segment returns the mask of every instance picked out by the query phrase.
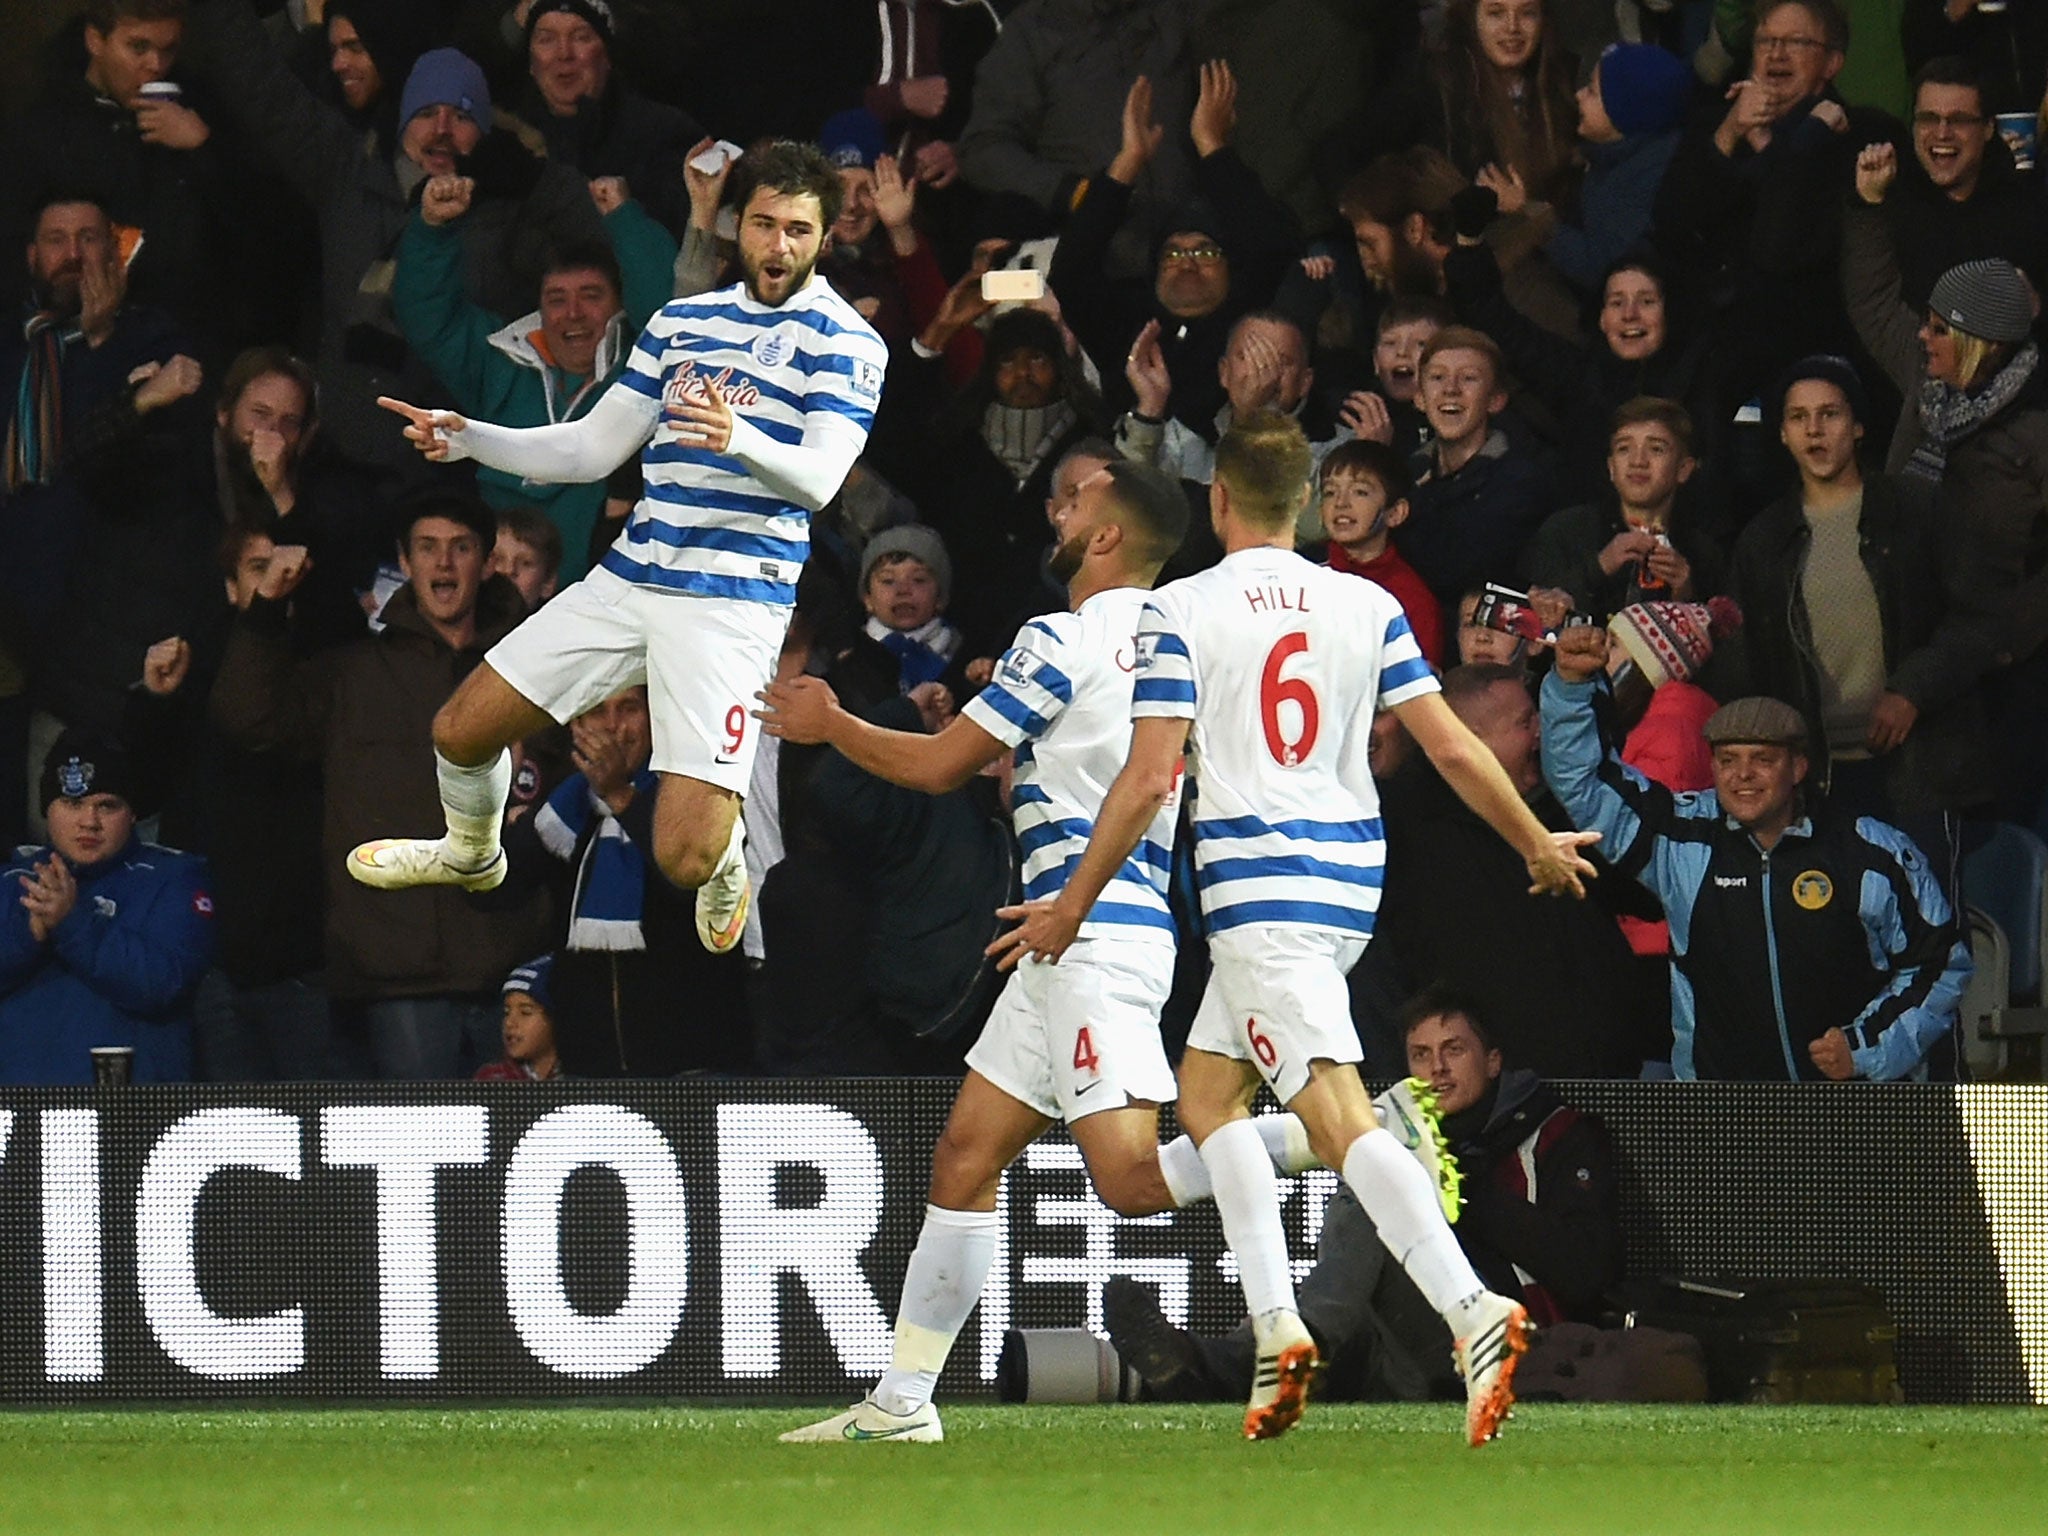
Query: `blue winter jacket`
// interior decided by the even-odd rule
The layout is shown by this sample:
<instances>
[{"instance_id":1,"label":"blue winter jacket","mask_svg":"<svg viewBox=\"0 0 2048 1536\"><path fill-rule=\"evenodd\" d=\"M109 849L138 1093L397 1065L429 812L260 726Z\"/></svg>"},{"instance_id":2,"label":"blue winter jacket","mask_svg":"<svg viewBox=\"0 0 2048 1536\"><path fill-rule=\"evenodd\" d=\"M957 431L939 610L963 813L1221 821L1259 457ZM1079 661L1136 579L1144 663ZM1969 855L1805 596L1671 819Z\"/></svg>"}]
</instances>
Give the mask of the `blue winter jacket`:
<instances>
[{"instance_id":1,"label":"blue winter jacket","mask_svg":"<svg viewBox=\"0 0 2048 1536\"><path fill-rule=\"evenodd\" d=\"M134 1082L183 1082L191 1077L191 999L215 949L215 930L205 859L133 840L118 855L72 869L79 890L75 906L44 943L37 942L19 898L21 883L52 850L24 848L0 876L0 1077L8 1085L77 1084L92 1082L91 1047L114 1045L134 1048Z\"/></svg>"},{"instance_id":2,"label":"blue winter jacket","mask_svg":"<svg viewBox=\"0 0 2048 1536\"><path fill-rule=\"evenodd\" d=\"M1926 1076L1927 1052L1957 1026L1958 1007L1972 971L1971 954L1948 899L1922 851L1899 829L1869 817L1800 816L1768 851L1722 811L1713 790L1674 794L1623 765L1615 751L1605 683L1566 683L1553 670L1542 685L1542 759L1546 780L1578 827L1602 833L1601 850L1620 873L1646 884L1663 904L1671 927L1674 1073L1683 1080L1819 1080L1808 1047L1833 1027L1845 1031L1857 1076L1874 1081Z\"/></svg>"}]
</instances>

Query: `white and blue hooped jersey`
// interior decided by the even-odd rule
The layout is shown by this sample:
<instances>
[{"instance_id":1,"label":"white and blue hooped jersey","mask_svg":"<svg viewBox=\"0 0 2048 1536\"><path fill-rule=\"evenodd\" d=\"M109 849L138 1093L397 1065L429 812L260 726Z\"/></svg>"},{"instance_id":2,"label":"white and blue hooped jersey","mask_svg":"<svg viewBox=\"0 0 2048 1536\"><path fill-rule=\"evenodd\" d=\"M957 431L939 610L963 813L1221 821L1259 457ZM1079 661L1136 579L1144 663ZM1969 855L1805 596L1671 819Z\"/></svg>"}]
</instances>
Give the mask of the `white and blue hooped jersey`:
<instances>
[{"instance_id":1,"label":"white and blue hooped jersey","mask_svg":"<svg viewBox=\"0 0 2048 1536\"><path fill-rule=\"evenodd\" d=\"M1317 566L1284 549L1260 548L1233 553L1217 566L1155 591L1141 615L1133 715L1192 719L1188 761L1198 887L1210 933L1251 925L1293 925L1369 937L1379 902L1385 850L1377 793L1366 762L1375 706L1396 705L1439 689L1396 600L1374 583Z\"/></svg>"},{"instance_id":2,"label":"white and blue hooped jersey","mask_svg":"<svg viewBox=\"0 0 2048 1536\"><path fill-rule=\"evenodd\" d=\"M789 445L842 433L858 453L872 424L887 361L887 347L862 317L820 275L776 308L759 304L741 284L669 303L653 314L616 384L661 407L702 392L706 379L716 383L736 415L776 441ZM773 492L734 458L686 444L666 421L659 422L642 453L644 493L625 531L603 558L603 566L637 584L690 594L790 606L808 550L810 512Z\"/></svg>"},{"instance_id":3,"label":"white and blue hooped jersey","mask_svg":"<svg viewBox=\"0 0 2048 1536\"><path fill-rule=\"evenodd\" d=\"M964 707L966 716L1015 750L1013 818L1024 862L1024 898L1047 899L1061 891L1085 850L1104 797L1128 757L1138 617L1148 593L1139 588L1116 588L1093 595L1076 612L1051 614L1028 621L997 665L992 682ZM1173 942L1174 930L1166 899L1178 797L1160 810L1140 842L1100 895L1079 932L1083 938Z\"/></svg>"}]
</instances>

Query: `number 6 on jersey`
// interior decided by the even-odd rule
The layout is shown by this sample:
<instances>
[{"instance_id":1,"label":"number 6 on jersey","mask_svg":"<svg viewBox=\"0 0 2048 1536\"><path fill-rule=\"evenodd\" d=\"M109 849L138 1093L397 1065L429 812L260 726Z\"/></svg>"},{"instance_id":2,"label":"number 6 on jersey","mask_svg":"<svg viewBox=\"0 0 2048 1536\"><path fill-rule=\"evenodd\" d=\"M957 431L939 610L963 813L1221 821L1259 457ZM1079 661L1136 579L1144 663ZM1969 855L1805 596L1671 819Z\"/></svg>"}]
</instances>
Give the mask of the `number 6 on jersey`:
<instances>
[{"instance_id":1,"label":"number 6 on jersey","mask_svg":"<svg viewBox=\"0 0 2048 1536\"><path fill-rule=\"evenodd\" d=\"M1308 636L1302 631L1289 632L1274 644L1262 668L1260 687L1260 710L1265 744L1274 761L1287 768L1302 766L1313 749L1319 733L1320 719L1319 701L1311 684L1304 677L1282 678L1282 670L1291 659L1308 651ZM1292 705L1290 722L1283 716L1282 705ZM1285 723L1294 724L1297 733L1288 736Z\"/></svg>"}]
</instances>

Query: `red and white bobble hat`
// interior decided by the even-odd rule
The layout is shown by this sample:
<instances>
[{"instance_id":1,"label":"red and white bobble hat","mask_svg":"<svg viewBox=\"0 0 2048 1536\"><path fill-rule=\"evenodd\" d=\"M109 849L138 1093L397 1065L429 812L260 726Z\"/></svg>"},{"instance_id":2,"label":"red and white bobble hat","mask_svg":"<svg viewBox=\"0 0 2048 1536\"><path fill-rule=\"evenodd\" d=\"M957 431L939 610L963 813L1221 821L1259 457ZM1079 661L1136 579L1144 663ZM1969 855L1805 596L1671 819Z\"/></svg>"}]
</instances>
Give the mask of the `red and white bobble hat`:
<instances>
[{"instance_id":1,"label":"red and white bobble hat","mask_svg":"<svg viewBox=\"0 0 2048 1536\"><path fill-rule=\"evenodd\" d=\"M1610 629L1645 678L1655 687L1673 680L1690 681L1711 657L1715 643L1740 627L1743 618L1737 604L1725 597L1716 597L1706 604L1659 601L1632 605L1615 615Z\"/></svg>"}]
</instances>

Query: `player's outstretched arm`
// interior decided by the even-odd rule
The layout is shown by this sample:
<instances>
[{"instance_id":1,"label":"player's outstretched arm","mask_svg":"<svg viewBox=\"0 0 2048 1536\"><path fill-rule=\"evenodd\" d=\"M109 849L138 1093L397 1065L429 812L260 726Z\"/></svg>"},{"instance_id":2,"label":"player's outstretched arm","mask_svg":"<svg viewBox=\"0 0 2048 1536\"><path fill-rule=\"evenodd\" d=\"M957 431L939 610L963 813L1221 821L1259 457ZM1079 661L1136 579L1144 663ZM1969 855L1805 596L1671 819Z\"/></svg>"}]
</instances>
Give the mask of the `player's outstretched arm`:
<instances>
[{"instance_id":1,"label":"player's outstretched arm","mask_svg":"<svg viewBox=\"0 0 2048 1536\"><path fill-rule=\"evenodd\" d=\"M843 709L829 685L816 677L801 676L772 683L757 695L763 706L754 712L768 734L801 745L830 745L866 772L898 786L929 794L942 794L960 787L1010 749L969 718L959 714L937 735L886 729L874 725Z\"/></svg>"},{"instance_id":2,"label":"player's outstretched arm","mask_svg":"<svg viewBox=\"0 0 2048 1536\"><path fill-rule=\"evenodd\" d=\"M659 404L615 383L586 416L574 421L533 428L515 428L468 420L452 412L424 410L384 396L377 403L408 420L404 435L431 459L441 460L472 459L485 466L540 483L576 484L602 480L645 445L659 417Z\"/></svg>"},{"instance_id":3,"label":"player's outstretched arm","mask_svg":"<svg viewBox=\"0 0 2048 1536\"><path fill-rule=\"evenodd\" d=\"M1583 882L1597 873L1578 851L1601 840L1598 832L1551 833L1533 814L1494 755L1449 708L1438 693L1428 693L1394 706L1394 713L1453 789L1525 859L1532 881L1531 893L1585 895Z\"/></svg>"},{"instance_id":4,"label":"player's outstretched arm","mask_svg":"<svg viewBox=\"0 0 2048 1536\"><path fill-rule=\"evenodd\" d=\"M1029 955L1056 962L1072 943L1098 896L1126 861L1159 812L1175 793L1191 720L1160 716L1135 719L1127 761L1107 792L1082 859L1057 897L1000 909L999 917L1017 920L1018 925L998 938L985 952L997 958L1000 969L1009 970Z\"/></svg>"}]
</instances>

